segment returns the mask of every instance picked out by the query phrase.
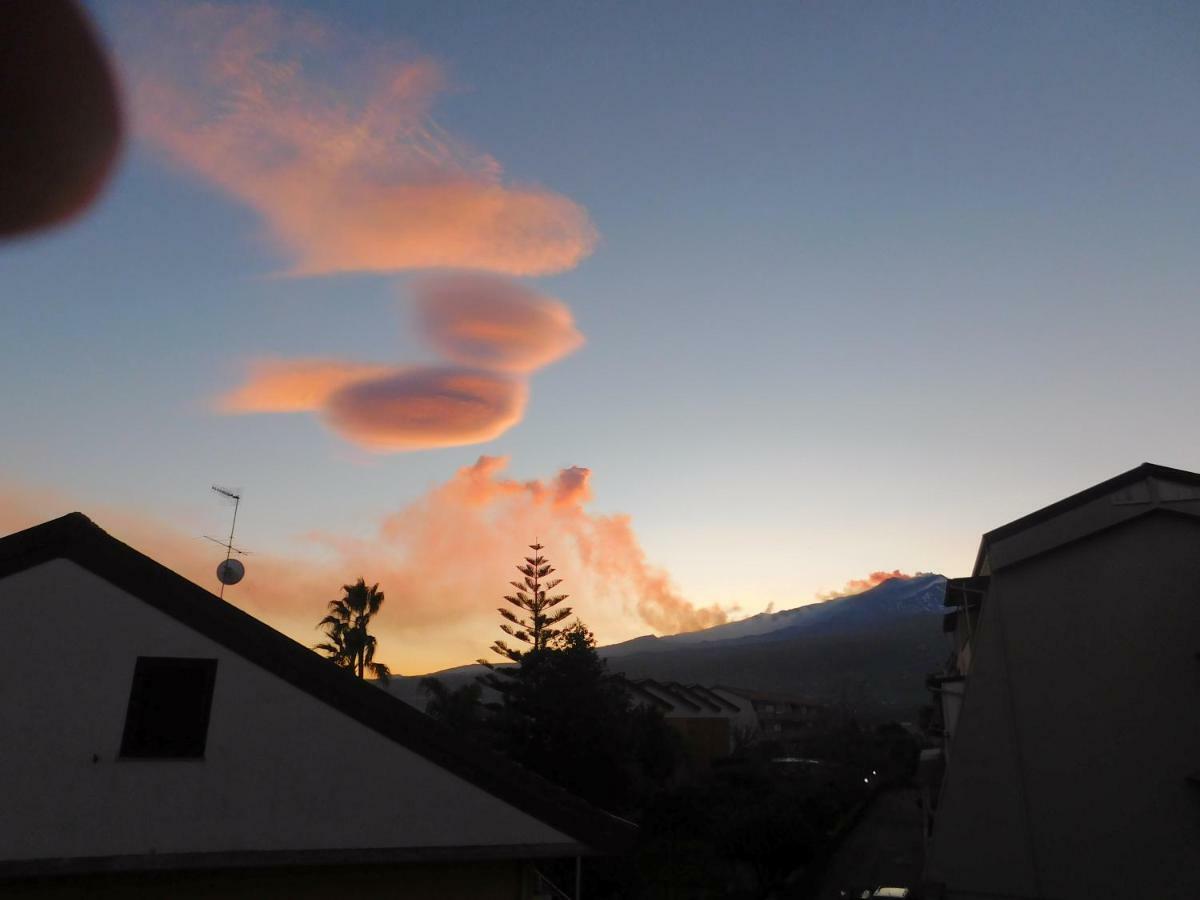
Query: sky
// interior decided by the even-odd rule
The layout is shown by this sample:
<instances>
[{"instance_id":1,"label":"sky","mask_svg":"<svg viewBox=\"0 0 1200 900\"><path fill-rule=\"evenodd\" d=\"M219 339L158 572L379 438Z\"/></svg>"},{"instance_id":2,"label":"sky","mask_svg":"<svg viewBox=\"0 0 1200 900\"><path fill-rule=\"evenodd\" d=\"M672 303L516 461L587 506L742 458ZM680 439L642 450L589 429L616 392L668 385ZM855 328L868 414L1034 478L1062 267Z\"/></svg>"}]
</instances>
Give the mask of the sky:
<instances>
[{"instance_id":1,"label":"sky","mask_svg":"<svg viewBox=\"0 0 1200 900\"><path fill-rule=\"evenodd\" d=\"M231 512L209 485L242 489L236 544L250 550L246 578L226 598L308 644L326 601L360 574L385 590L379 654L399 672L424 672L486 656L512 569L536 538L556 565L576 611L604 644L812 602L876 571L968 573L980 533L1145 461L1200 470L1196 351L1200 220L1200 8L1188 3L496 3L484 2L88 3L119 70L130 134L112 183L85 218L0 248L1 532L78 508L116 535L211 588L221 551L202 537L227 531Z\"/></svg>"}]
</instances>

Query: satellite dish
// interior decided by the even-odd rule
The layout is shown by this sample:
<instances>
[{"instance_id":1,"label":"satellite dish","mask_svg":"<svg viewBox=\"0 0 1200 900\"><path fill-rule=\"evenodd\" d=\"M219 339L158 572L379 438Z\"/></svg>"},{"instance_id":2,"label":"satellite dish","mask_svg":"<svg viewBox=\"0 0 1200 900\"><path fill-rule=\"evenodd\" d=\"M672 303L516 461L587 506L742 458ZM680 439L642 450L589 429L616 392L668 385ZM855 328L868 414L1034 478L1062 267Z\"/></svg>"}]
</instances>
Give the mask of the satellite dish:
<instances>
[{"instance_id":1,"label":"satellite dish","mask_svg":"<svg viewBox=\"0 0 1200 900\"><path fill-rule=\"evenodd\" d=\"M216 571L218 580L224 585L235 585L241 581L245 573L245 569L243 564L239 560L230 558L224 561L219 564Z\"/></svg>"}]
</instances>

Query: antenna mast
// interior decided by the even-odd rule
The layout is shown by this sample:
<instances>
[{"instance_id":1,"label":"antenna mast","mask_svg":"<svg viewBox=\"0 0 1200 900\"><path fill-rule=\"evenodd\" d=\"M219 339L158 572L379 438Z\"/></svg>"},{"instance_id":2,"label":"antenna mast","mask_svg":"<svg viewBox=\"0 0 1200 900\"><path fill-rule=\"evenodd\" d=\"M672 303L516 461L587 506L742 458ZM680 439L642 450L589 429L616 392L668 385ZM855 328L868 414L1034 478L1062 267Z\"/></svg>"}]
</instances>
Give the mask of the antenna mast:
<instances>
[{"instance_id":1,"label":"antenna mast","mask_svg":"<svg viewBox=\"0 0 1200 900\"><path fill-rule=\"evenodd\" d=\"M206 539L226 548L226 558L217 568L217 577L221 584L219 596L223 599L224 586L237 584L244 575L245 570L243 564L238 560L232 559L232 554L246 555L248 552L235 547L233 543L238 509L240 504L241 494L237 491L213 485L212 490L225 498L233 501L234 505L231 527L228 539L224 541L205 535Z\"/></svg>"}]
</instances>

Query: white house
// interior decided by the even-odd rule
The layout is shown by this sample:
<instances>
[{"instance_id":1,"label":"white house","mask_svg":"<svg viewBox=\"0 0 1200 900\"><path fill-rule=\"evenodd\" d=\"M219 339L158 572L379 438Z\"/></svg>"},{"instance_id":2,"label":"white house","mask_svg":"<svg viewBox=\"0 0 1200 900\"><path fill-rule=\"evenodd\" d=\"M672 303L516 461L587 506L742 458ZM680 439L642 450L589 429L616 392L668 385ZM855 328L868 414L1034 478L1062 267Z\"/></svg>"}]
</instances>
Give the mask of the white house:
<instances>
[{"instance_id":1,"label":"white house","mask_svg":"<svg viewBox=\"0 0 1200 900\"><path fill-rule=\"evenodd\" d=\"M0 895L11 896L148 894L165 896L412 897L520 898L531 895L536 860L620 852L633 828L509 764L461 743L430 719L117 540L76 513L0 539L0 615L11 625L0 667Z\"/></svg>"}]
</instances>

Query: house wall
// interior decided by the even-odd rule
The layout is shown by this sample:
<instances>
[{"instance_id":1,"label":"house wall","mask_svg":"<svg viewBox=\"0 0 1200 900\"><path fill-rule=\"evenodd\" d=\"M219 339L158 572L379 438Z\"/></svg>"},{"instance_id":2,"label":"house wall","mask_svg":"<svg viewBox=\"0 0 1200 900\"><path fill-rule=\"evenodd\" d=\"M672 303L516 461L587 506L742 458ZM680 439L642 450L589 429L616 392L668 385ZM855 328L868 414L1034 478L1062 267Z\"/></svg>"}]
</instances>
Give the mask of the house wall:
<instances>
[{"instance_id":1,"label":"house wall","mask_svg":"<svg viewBox=\"0 0 1200 900\"><path fill-rule=\"evenodd\" d=\"M0 580L0 616L20 625L20 640L11 640L0 660L0 860L199 852L484 845L571 845L570 838L344 715L74 564L61 558ZM218 659L206 755L203 760L123 760L118 758L135 661L138 655L192 656Z\"/></svg>"},{"instance_id":2,"label":"house wall","mask_svg":"<svg viewBox=\"0 0 1200 900\"><path fill-rule=\"evenodd\" d=\"M725 688L716 687L711 690L730 703L738 707L738 713L732 713L731 723L733 728L751 734L758 732L760 724L752 702L746 698Z\"/></svg>"},{"instance_id":3,"label":"house wall","mask_svg":"<svg viewBox=\"0 0 1200 900\"><path fill-rule=\"evenodd\" d=\"M1154 514L993 574L936 821L928 877L947 884L947 897L972 895L1069 898L1200 897L1200 791L1185 780L1200 764L1200 523L1181 516Z\"/></svg>"}]
</instances>

